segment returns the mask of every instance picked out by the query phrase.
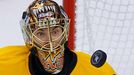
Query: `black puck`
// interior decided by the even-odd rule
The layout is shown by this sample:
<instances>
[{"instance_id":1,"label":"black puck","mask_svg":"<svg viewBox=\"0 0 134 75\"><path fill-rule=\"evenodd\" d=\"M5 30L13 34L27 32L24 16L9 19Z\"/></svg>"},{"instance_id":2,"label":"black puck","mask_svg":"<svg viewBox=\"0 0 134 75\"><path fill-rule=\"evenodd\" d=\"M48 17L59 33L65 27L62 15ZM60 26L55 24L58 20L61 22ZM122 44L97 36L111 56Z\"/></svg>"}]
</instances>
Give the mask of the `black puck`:
<instances>
[{"instance_id":1,"label":"black puck","mask_svg":"<svg viewBox=\"0 0 134 75\"><path fill-rule=\"evenodd\" d=\"M102 66L103 66L106 61L107 57L106 53L101 50L96 50L98 51L94 52L91 58L91 64L96 67L98 68Z\"/></svg>"}]
</instances>

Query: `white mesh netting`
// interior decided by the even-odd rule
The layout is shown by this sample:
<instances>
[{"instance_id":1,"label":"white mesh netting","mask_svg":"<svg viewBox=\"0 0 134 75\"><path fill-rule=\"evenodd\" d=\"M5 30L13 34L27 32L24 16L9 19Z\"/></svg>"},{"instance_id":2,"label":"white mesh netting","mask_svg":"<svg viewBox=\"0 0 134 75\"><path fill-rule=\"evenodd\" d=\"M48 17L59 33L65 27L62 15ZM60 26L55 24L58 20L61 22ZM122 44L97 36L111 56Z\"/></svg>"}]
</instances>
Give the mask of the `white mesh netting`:
<instances>
[{"instance_id":1,"label":"white mesh netting","mask_svg":"<svg viewBox=\"0 0 134 75\"><path fill-rule=\"evenodd\" d=\"M112 66L114 68L118 75L133 75L134 69L134 0L77 0L76 5L76 40L75 42L76 46L76 50L87 52L90 54L91 54L96 50L102 50L106 52L108 56L108 60L107 60Z\"/></svg>"}]
</instances>

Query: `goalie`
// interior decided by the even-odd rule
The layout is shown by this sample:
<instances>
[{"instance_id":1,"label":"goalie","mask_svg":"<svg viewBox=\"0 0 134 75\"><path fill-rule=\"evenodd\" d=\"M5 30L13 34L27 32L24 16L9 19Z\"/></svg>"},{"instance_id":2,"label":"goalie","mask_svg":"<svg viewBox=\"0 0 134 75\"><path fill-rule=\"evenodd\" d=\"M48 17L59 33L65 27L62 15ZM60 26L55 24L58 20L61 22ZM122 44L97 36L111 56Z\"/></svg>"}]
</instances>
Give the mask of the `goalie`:
<instances>
[{"instance_id":1,"label":"goalie","mask_svg":"<svg viewBox=\"0 0 134 75\"><path fill-rule=\"evenodd\" d=\"M93 66L90 62L91 57L87 54L80 52L71 51L67 46L68 37L69 27L70 20L64 9L55 2L51 0L35 0L28 8L27 10L23 12L23 14L21 22L21 26L26 46L11 46L5 47L0 49L0 75L116 75L113 69L106 63L100 67Z\"/></svg>"}]
</instances>

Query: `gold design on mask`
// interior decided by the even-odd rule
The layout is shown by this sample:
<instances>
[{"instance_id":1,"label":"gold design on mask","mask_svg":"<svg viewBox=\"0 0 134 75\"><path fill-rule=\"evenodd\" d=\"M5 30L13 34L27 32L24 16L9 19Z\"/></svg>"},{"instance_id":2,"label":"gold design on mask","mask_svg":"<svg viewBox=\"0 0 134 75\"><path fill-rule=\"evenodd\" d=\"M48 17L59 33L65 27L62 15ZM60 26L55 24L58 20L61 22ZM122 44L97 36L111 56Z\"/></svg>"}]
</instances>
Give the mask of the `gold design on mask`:
<instances>
[{"instance_id":1,"label":"gold design on mask","mask_svg":"<svg viewBox=\"0 0 134 75\"><path fill-rule=\"evenodd\" d=\"M40 59L42 64L43 64L45 70L52 73L56 72L58 70L62 70L63 66L64 56L64 52L63 48L59 47L61 48L56 48L59 49L54 51L57 53L51 52L38 51L39 54L37 55L42 59Z\"/></svg>"}]
</instances>

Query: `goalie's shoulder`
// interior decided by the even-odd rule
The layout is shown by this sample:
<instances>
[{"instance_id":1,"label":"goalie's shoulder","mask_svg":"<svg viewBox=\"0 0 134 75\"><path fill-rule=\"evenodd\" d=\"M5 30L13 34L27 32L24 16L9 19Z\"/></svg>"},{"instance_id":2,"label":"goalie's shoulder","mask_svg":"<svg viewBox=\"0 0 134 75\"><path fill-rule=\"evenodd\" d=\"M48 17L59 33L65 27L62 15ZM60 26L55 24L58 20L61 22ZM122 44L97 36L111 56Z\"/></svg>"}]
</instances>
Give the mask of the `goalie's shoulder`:
<instances>
[{"instance_id":1,"label":"goalie's shoulder","mask_svg":"<svg viewBox=\"0 0 134 75\"><path fill-rule=\"evenodd\" d=\"M10 56L13 57L11 56L16 56L25 54L29 53L29 51L27 47L25 46L6 46L1 48L0 49L0 58L5 58Z\"/></svg>"},{"instance_id":2,"label":"goalie's shoulder","mask_svg":"<svg viewBox=\"0 0 134 75\"><path fill-rule=\"evenodd\" d=\"M29 51L27 47L25 46L8 46L0 48L0 74L3 75L30 75L29 71L28 70L28 59Z\"/></svg>"},{"instance_id":3,"label":"goalie's shoulder","mask_svg":"<svg viewBox=\"0 0 134 75\"><path fill-rule=\"evenodd\" d=\"M87 59L87 58L90 59L91 57L91 55L85 52L77 51L73 51L77 56L78 58Z\"/></svg>"}]
</instances>

